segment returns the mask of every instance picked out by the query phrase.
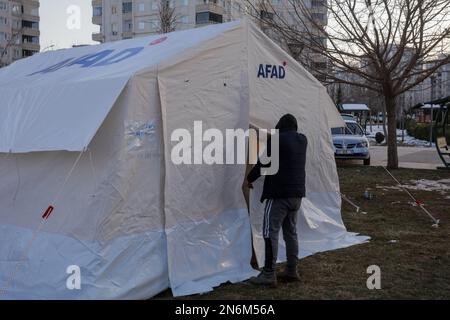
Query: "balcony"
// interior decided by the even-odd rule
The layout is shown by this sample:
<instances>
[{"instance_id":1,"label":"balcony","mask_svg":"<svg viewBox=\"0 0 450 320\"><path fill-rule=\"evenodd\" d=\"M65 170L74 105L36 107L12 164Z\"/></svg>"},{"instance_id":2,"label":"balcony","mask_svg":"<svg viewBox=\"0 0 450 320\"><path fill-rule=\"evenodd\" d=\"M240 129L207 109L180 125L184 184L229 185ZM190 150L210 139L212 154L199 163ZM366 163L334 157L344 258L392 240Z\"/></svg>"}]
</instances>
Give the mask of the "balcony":
<instances>
[{"instance_id":1,"label":"balcony","mask_svg":"<svg viewBox=\"0 0 450 320\"><path fill-rule=\"evenodd\" d=\"M101 33L93 33L92 36L93 41L103 42L104 40L104 35Z\"/></svg>"},{"instance_id":2,"label":"balcony","mask_svg":"<svg viewBox=\"0 0 450 320\"><path fill-rule=\"evenodd\" d=\"M196 6L196 13L207 12L216 13L214 14L223 15L224 13L224 8L216 4L210 3L206 3L208 4L200 4Z\"/></svg>"},{"instance_id":3,"label":"balcony","mask_svg":"<svg viewBox=\"0 0 450 320\"><path fill-rule=\"evenodd\" d=\"M201 26L209 24L213 24L222 23L223 21L223 16L224 10L222 7L212 3L207 3L209 4L201 4L196 6L196 24L197 26Z\"/></svg>"},{"instance_id":4,"label":"balcony","mask_svg":"<svg viewBox=\"0 0 450 320\"><path fill-rule=\"evenodd\" d=\"M93 16L92 19L92 23L96 25L102 25L102 16Z\"/></svg>"},{"instance_id":5,"label":"balcony","mask_svg":"<svg viewBox=\"0 0 450 320\"><path fill-rule=\"evenodd\" d=\"M133 38L134 34L133 31L124 31L122 34L122 38L124 39L128 39Z\"/></svg>"},{"instance_id":6,"label":"balcony","mask_svg":"<svg viewBox=\"0 0 450 320\"><path fill-rule=\"evenodd\" d=\"M25 13L22 14L22 19L25 20L36 22L39 22L40 21L40 17L38 15L34 15Z\"/></svg>"},{"instance_id":7,"label":"balcony","mask_svg":"<svg viewBox=\"0 0 450 320\"><path fill-rule=\"evenodd\" d=\"M40 35L40 31L38 29L28 28L27 27L23 27L23 29L21 31L23 35L26 35L39 37Z\"/></svg>"},{"instance_id":8,"label":"balcony","mask_svg":"<svg viewBox=\"0 0 450 320\"><path fill-rule=\"evenodd\" d=\"M34 7L39 8L40 6L39 0L22 0L22 5L26 6L30 6ZM101 0L100 1L101 3Z\"/></svg>"},{"instance_id":9,"label":"balcony","mask_svg":"<svg viewBox=\"0 0 450 320\"><path fill-rule=\"evenodd\" d=\"M39 51L40 49L40 47L39 43L25 42L22 43L22 48L25 50L35 51Z\"/></svg>"}]
</instances>

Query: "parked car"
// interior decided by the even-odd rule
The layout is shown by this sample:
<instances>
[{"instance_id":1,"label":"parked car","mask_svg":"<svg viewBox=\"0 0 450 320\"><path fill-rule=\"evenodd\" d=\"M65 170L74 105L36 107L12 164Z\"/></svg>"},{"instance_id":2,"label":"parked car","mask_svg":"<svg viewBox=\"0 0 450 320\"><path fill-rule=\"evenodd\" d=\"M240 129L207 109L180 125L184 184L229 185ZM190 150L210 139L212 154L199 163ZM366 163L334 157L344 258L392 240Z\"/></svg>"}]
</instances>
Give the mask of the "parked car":
<instances>
[{"instance_id":1,"label":"parked car","mask_svg":"<svg viewBox=\"0 0 450 320\"><path fill-rule=\"evenodd\" d=\"M332 136L336 159L344 159L363 160L364 165L370 165L370 146L368 138L366 136L365 132L359 124L354 120L349 120L345 118L344 119L346 126L342 127L332 128Z\"/></svg>"},{"instance_id":2,"label":"parked car","mask_svg":"<svg viewBox=\"0 0 450 320\"><path fill-rule=\"evenodd\" d=\"M351 120L356 121L356 118L351 114L341 114L341 117L345 120L343 121L347 120Z\"/></svg>"}]
</instances>

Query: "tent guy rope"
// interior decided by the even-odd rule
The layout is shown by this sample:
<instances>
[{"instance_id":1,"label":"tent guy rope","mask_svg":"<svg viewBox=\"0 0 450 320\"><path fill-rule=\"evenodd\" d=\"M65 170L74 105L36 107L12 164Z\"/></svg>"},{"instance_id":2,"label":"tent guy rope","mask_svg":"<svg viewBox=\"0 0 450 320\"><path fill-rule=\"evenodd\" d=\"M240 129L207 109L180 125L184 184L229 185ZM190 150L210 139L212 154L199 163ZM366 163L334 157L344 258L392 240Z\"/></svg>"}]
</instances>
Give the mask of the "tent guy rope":
<instances>
[{"instance_id":1,"label":"tent guy rope","mask_svg":"<svg viewBox=\"0 0 450 320\"><path fill-rule=\"evenodd\" d=\"M356 213L360 213L361 212L363 214L367 214L367 212L363 211L361 211L361 207L357 205L353 202L345 195L339 192L338 192L343 200L344 200L356 209Z\"/></svg>"},{"instance_id":2,"label":"tent guy rope","mask_svg":"<svg viewBox=\"0 0 450 320\"><path fill-rule=\"evenodd\" d=\"M20 258L15 265L11 273L4 286L0 290L0 297L8 291L16 277L19 269L22 264L25 260L29 253L34 242L44 226L46 222L54 210L54 205L61 195L63 190L80 160L85 150L80 152L73 165L66 176L62 184L57 193L53 199L52 204L47 208L43 214L39 224L37 228L35 229L31 238L28 242Z\"/></svg>"},{"instance_id":3,"label":"tent guy rope","mask_svg":"<svg viewBox=\"0 0 450 320\"><path fill-rule=\"evenodd\" d=\"M421 201L416 199L400 182L386 167L382 166L383 169L389 174L402 190L408 194L410 198L414 201L414 204L421 208L432 220L434 222L432 226L436 228L439 227L440 220L435 218L424 206L424 203Z\"/></svg>"}]
</instances>

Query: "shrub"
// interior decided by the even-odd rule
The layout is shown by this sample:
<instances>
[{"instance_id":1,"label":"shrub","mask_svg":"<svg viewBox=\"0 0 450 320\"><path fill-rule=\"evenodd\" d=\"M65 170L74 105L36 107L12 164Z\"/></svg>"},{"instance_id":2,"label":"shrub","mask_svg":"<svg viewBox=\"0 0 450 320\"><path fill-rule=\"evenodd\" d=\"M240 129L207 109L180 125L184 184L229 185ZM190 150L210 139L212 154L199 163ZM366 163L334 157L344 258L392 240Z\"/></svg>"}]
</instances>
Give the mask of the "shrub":
<instances>
[{"instance_id":1,"label":"shrub","mask_svg":"<svg viewBox=\"0 0 450 320\"><path fill-rule=\"evenodd\" d=\"M424 123L418 123L414 120L413 119L409 119L406 123L406 128L408 135L409 135L417 139L428 141L430 137L430 124ZM450 143L450 127L447 128L446 137L448 142ZM438 137L443 135L441 127L437 132ZM436 138L434 132L433 133L433 141L435 142Z\"/></svg>"}]
</instances>

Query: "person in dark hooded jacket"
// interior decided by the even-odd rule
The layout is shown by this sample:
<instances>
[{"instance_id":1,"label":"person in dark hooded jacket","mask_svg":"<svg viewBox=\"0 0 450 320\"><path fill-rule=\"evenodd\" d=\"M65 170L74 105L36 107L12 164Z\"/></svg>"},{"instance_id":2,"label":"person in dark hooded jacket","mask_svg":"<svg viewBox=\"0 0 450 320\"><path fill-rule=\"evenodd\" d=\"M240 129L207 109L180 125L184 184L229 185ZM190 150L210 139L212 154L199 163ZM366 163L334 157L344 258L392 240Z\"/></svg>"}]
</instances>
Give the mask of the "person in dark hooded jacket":
<instances>
[{"instance_id":1,"label":"person in dark hooded jacket","mask_svg":"<svg viewBox=\"0 0 450 320\"><path fill-rule=\"evenodd\" d=\"M307 146L307 137L297 132L298 127L296 118L289 113L281 117L276 127L279 139L278 170L274 175L266 175L261 200L265 205L263 227L263 235L265 243L265 264L261 273L256 277L251 278L250 282L257 285L277 286L277 278L275 269L278 253L278 242L280 229L282 229L286 247L287 264L286 268L278 277L290 281L298 281L297 264L298 255L297 218L298 211L301 205L302 198L305 197L305 169ZM262 170L271 164L263 165L259 160L247 176L248 187L253 188L252 183L262 175ZM278 155L270 155L270 141L267 146L270 159Z\"/></svg>"}]
</instances>

